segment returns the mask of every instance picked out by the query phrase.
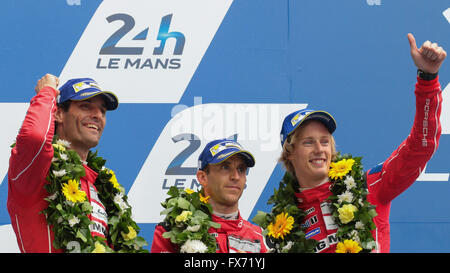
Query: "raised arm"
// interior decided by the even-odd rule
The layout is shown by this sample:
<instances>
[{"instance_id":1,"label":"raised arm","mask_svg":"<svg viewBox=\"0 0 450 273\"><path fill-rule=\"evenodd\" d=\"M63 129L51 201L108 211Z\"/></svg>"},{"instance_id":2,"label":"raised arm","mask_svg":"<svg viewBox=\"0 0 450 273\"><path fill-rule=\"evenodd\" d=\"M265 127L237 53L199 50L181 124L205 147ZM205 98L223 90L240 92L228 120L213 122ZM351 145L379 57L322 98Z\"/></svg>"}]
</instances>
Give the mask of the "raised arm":
<instances>
[{"instance_id":1,"label":"raised arm","mask_svg":"<svg viewBox=\"0 0 450 273\"><path fill-rule=\"evenodd\" d=\"M57 108L56 103L56 98L59 92L56 88L58 84L58 78L52 75L48 74L39 80L35 88L36 94L31 100L28 110L16 140L16 144L11 153L8 174L8 178L12 190L23 195L27 195L35 193L43 189L41 184L47 174L53 155L52 139L54 134L54 120L53 115Z\"/></svg>"},{"instance_id":2,"label":"raised arm","mask_svg":"<svg viewBox=\"0 0 450 273\"><path fill-rule=\"evenodd\" d=\"M422 172L425 166L437 149L441 132L440 116L442 103L442 93L437 74L442 63L446 57L446 52L435 43L427 41L418 49L413 34L408 34L408 39L410 44L411 56L418 70L417 82L415 86L416 106L416 110L413 127L408 137L391 155L387 160L376 167L368 171L367 176L367 184L373 198L380 204L385 204L391 201L410 186Z\"/></svg>"}]
</instances>

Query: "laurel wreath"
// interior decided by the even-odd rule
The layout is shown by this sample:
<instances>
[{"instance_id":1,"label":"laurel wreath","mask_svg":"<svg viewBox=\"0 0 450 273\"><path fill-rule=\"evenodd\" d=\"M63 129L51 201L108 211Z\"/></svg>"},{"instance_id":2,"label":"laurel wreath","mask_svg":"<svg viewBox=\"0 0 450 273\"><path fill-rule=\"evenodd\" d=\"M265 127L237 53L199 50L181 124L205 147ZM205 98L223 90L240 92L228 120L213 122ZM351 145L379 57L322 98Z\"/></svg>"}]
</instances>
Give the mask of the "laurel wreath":
<instances>
[{"instance_id":1,"label":"laurel wreath","mask_svg":"<svg viewBox=\"0 0 450 273\"><path fill-rule=\"evenodd\" d=\"M163 233L163 237L168 239L177 246L177 251L183 253L216 253L216 238L207 231L211 228L220 228L221 225L212 221L212 208L208 201L209 197L205 197L203 190L195 191L188 189L182 190L172 185L168 192L169 197L161 204L164 209L160 215L165 215L164 224L168 231Z\"/></svg>"},{"instance_id":2,"label":"laurel wreath","mask_svg":"<svg viewBox=\"0 0 450 273\"><path fill-rule=\"evenodd\" d=\"M340 244L348 240L357 245L357 252L371 252L376 246L371 231L376 228L373 219L376 215L375 206L371 204L367 201L367 190L361 163L361 157L353 157L349 154L341 156L339 153L337 158L332 162L339 165L351 161L350 168L339 176L330 177L332 195L328 199L331 203L332 215L338 227L336 235L338 240L338 249L342 249ZM305 229L301 226L305 219L306 212L298 208L296 194L298 191L298 183L295 177L286 172L277 189L274 190L274 194L268 200L267 204L274 204L269 213L259 211L252 220L257 224L262 227L264 235L268 235L275 246L272 252L283 253L306 253L314 252L318 242L313 239L307 239L305 235ZM282 225L284 229L277 233L273 231L273 225ZM331 167L330 175L335 173Z\"/></svg>"},{"instance_id":3,"label":"laurel wreath","mask_svg":"<svg viewBox=\"0 0 450 273\"><path fill-rule=\"evenodd\" d=\"M107 213L108 231L106 238L99 236L92 236L90 227L93 223L88 217L92 212L92 206L88 200L82 198L83 194L78 193L79 200L69 200L70 193L62 191L67 188L69 183L78 183L78 190L82 191L79 185L80 178L86 175L81 159L75 151L69 149L71 144L66 141L58 140L56 135L53 140L54 155L47 178L49 183L44 186L49 195L45 199L48 203L48 207L42 211L46 216L48 224L52 227L54 234L53 246L66 252L96 253L109 252L149 252L142 247L148 244L142 237L137 236L140 229L131 217L131 208L128 203L124 188L118 183L113 171L104 167L106 161L95 153L89 152L87 159L87 165L98 174L97 178L94 184L97 190L97 194Z\"/></svg>"}]
</instances>

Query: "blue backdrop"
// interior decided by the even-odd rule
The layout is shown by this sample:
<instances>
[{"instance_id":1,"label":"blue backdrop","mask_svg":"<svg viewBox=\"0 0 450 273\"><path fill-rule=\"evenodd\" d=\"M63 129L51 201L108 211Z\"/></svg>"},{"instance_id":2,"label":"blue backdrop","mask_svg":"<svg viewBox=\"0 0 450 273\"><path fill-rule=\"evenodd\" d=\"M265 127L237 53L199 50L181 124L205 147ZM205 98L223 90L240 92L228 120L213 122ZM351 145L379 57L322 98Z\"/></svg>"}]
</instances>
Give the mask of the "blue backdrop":
<instances>
[{"instance_id":1,"label":"blue backdrop","mask_svg":"<svg viewBox=\"0 0 450 273\"><path fill-rule=\"evenodd\" d=\"M21 122L24 112L19 109L13 117L8 109L27 103L34 94L34 85L47 72L67 78L79 73L78 62L85 61L90 42L96 54L88 71L98 71L100 85L116 78L126 85L118 92L121 103L118 110L108 113L108 123L98 149L127 191L131 190L151 153L163 156L167 151L156 145L166 127L174 116L173 110L180 105L192 108L201 97L201 104L274 104L279 105L306 104L313 109L325 109L332 113L338 122L335 138L340 151L362 157L366 170L386 159L408 134L412 125L415 110L414 89L416 70L410 56L407 32L414 33L419 47L425 40L436 41L450 52L450 3L446 0L422 1L353 0L349 1L319 0L240 0L214 1L221 11L212 4L202 9L203 1L194 1L182 9L184 13L173 7L178 1L147 1L145 7L157 17L149 29L145 51L150 53L148 42L158 46L157 37L162 16L173 13L170 31L180 31L185 37L184 52L178 56L174 53L174 41L165 46L171 59L179 59L181 63L180 71L159 71L180 84L178 72L188 77L182 88L175 87L180 97L142 100L126 97L136 85L144 86L156 96L165 92L165 83L170 84L170 80L144 82L128 79L130 72L112 68L99 71L98 58L105 64L108 56L97 54L105 41L121 24L106 23L105 17L117 13L114 0L3 0L0 12L1 35L0 54L1 66L0 119L4 132L19 129L7 123L12 119ZM439 148L427 166L426 171L414 185L393 201L391 211L391 252L450 252L450 187L449 180L450 118L445 100L442 115L443 132ZM266 202L281 178L284 171L279 164L273 163L273 170L266 176L251 176L261 189L256 197L247 194L255 199L247 216L250 220L257 210L269 210ZM6 209L7 187L7 161L2 161L2 182L0 186L0 237L13 236L8 227L10 220ZM142 229L141 234L151 244L155 220L141 220L136 220ZM450 67L447 59L439 72L442 90L449 84ZM188 22L200 20L199 26L209 25L210 16L216 27L210 32L195 32L201 28L194 24L187 29ZM128 10L124 12L136 19L136 34L145 29L140 23L139 16ZM114 30L95 29L95 15ZM14 139L8 136L1 139L1 145L7 147ZM164 193L160 182L150 181L156 189ZM9 247L4 246L3 251L12 251L16 248L12 239ZM139 210L161 211L161 207L154 206ZM204 50L199 45L205 35ZM125 40L133 41L125 35L118 45ZM128 5L138 5L136 1L130 1ZM191 66L192 72L182 70ZM138 200L132 206L139 207Z\"/></svg>"}]
</instances>

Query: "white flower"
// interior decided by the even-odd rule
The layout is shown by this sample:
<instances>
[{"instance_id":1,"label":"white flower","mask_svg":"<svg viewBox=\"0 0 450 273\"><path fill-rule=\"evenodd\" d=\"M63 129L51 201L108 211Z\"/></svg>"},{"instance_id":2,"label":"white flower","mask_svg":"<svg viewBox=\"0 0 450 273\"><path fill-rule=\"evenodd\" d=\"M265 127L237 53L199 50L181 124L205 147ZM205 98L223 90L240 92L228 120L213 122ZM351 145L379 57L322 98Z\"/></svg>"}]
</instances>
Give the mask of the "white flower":
<instances>
[{"instance_id":1,"label":"white flower","mask_svg":"<svg viewBox=\"0 0 450 273\"><path fill-rule=\"evenodd\" d=\"M120 193L115 195L113 200L120 208L122 210L128 209L129 207L125 201L123 199L123 193Z\"/></svg>"},{"instance_id":2,"label":"white flower","mask_svg":"<svg viewBox=\"0 0 450 273\"><path fill-rule=\"evenodd\" d=\"M187 227L187 231L196 232L200 229L201 226L199 225L195 225L193 226L189 226Z\"/></svg>"},{"instance_id":3,"label":"white flower","mask_svg":"<svg viewBox=\"0 0 450 273\"><path fill-rule=\"evenodd\" d=\"M64 204L68 205L72 207L74 207L75 203L71 202L73 201L66 200L65 199Z\"/></svg>"},{"instance_id":4,"label":"white flower","mask_svg":"<svg viewBox=\"0 0 450 273\"><path fill-rule=\"evenodd\" d=\"M57 144L61 145L67 148L70 148L71 144L70 142L66 140L59 139L56 141L56 145Z\"/></svg>"},{"instance_id":5,"label":"white flower","mask_svg":"<svg viewBox=\"0 0 450 273\"><path fill-rule=\"evenodd\" d=\"M364 229L364 225L361 221L357 221L355 224L355 228L358 229Z\"/></svg>"},{"instance_id":6,"label":"white flower","mask_svg":"<svg viewBox=\"0 0 450 273\"><path fill-rule=\"evenodd\" d=\"M353 177L351 176L347 176L345 180L344 179L344 183L346 186L347 190L350 190L356 187L356 184Z\"/></svg>"},{"instance_id":7,"label":"white flower","mask_svg":"<svg viewBox=\"0 0 450 273\"><path fill-rule=\"evenodd\" d=\"M68 159L68 158L67 154L63 153L61 153L60 156L62 160L67 161Z\"/></svg>"},{"instance_id":8,"label":"white flower","mask_svg":"<svg viewBox=\"0 0 450 273\"><path fill-rule=\"evenodd\" d=\"M358 202L360 206L364 206L363 200L364 199L360 198L359 197Z\"/></svg>"},{"instance_id":9,"label":"white flower","mask_svg":"<svg viewBox=\"0 0 450 273\"><path fill-rule=\"evenodd\" d=\"M52 200L52 201L55 200L58 195L58 192L55 192L55 193L47 197L47 199Z\"/></svg>"},{"instance_id":10,"label":"white flower","mask_svg":"<svg viewBox=\"0 0 450 273\"><path fill-rule=\"evenodd\" d=\"M53 157L51 161L52 163L55 162L59 161L59 158L55 157Z\"/></svg>"},{"instance_id":11,"label":"white flower","mask_svg":"<svg viewBox=\"0 0 450 273\"><path fill-rule=\"evenodd\" d=\"M372 242L367 243L367 245L366 249L370 249L370 250L378 248L377 247L377 243L374 241L370 241Z\"/></svg>"},{"instance_id":12,"label":"white flower","mask_svg":"<svg viewBox=\"0 0 450 273\"><path fill-rule=\"evenodd\" d=\"M192 240L188 239L182 246L180 250L182 254L183 253L205 253L207 250L207 248L205 244L199 240Z\"/></svg>"},{"instance_id":13,"label":"white flower","mask_svg":"<svg viewBox=\"0 0 450 273\"><path fill-rule=\"evenodd\" d=\"M65 169L61 169L63 170L57 171L53 170L53 174L57 177L62 177L67 174L67 173Z\"/></svg>"},{"instance_id":14,"label":"white flower","mask_svg":"<svg viewBox=\"0 0 450 273\"><path fill-rule=\"evenodd\" d=\"M281 249L283 253L284 252L288 252L290 250L294 243L292 241L288 241L286 245Z\"/></svg>"},{"instance_id":15,"label":"white flower","mask_svg":"<svg viewBox=\"0 0 450 273\"><path fill-rule=\"evenodd\" d=\"M70 226L71 227L75 226L74 225L79 223L80 221L80 219L78 217L74 216L70 219L69 220L68 222Z\"/></svg>"},{"instance_id":16,"label":"white flower","mask_svg":"<svg viewBox=\"0 0 450 273\"><path fill-rule=\"evenodd\" d=\"M348 191L344 192L343 194L339 195L338 196L338 203L341 204L342 202L346 202L351 203L353 199L354 198L352 193Z\"/></svg>"},{"instance_id":17,"label":"white flower","mask_svg":"<svg viewBox=\"0 0 450 273\"><path fill-rule=\"evenodd\" d=\"M359 244L361 245L361 243L360 239L359 234L356 230L352 230L350 233L351 239L355 241Z\"/></svg>"}]
</instances>

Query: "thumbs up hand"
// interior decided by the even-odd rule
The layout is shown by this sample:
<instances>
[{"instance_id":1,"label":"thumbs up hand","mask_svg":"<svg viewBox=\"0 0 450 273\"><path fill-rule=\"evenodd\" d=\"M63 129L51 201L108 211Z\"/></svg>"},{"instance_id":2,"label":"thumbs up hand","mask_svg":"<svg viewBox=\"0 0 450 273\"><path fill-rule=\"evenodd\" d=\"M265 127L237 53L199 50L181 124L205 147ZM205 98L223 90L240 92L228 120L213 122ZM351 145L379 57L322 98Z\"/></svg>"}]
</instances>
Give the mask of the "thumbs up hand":
<instances>
[{"instance_id":1,"label":"thumbs up hand","mask_svg":"<svg viewBox=\"0 0 450 273\"><path fill-rule=\"evenodd\" d=\"M424 42L420 48L417 48L416 42L414 36L409 32L408 37L410 46L412 58L417 68L427 73L434 74L438 72L443 62L447 55L446 51L436 43L432 43L429 41Z\"/></svg>"}]
</instances>

